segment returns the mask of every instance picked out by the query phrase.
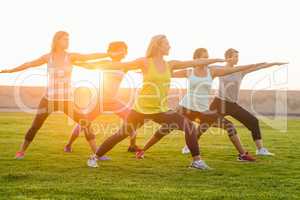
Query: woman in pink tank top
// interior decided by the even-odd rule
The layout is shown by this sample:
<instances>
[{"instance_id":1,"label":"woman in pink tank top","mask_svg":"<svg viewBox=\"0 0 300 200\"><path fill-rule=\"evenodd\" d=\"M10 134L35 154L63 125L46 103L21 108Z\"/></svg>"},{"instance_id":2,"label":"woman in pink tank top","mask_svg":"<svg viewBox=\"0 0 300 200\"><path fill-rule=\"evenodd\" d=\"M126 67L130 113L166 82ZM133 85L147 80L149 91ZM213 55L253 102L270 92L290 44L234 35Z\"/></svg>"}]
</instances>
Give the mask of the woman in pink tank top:
<instances>
[{"instance_id":1,"label":"woman in pink tank top","mask_svg":"<svg viewBox=\"0 0 300 200\"><path fill-rule=\"evenodd\" d=\"M27 149L44 122L51 113L57 111L61 111L81 125L85 133L86 138L90 145L93 152L97 151L96 150L95 136L89 128L90 122L85 115L78 111L74 105L72 95L71 81L72 71L72 65L76 62L80 62L108 57L111 56L106 53L101 53L87 54L85 55L77 53L71 53L67 52L69 45L69 33L62 31L60 31L55 34L53 38L51 52L42 56L39 58L30 62L25 63L20 66L13 69L3 70L0 73L10 73L17 72L47 64L48 66L48 83L46 93L39 103L38 110L33 122L26 134L24 141L21 146L19 151L16 154L16 159L21 159L24 157L26 149Z\"/></svg>"}]
</instances>

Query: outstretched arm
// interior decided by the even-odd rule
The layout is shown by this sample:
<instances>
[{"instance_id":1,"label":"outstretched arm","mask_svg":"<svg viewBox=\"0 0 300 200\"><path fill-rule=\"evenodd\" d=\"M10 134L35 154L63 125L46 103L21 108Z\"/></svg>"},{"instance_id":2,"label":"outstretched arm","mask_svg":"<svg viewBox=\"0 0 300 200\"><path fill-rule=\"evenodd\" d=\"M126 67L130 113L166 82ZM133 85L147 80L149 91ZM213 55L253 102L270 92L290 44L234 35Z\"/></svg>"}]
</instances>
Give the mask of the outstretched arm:
<instances>
[{"instance_id":1,"label":"outstretched arm","mask_svg":"<svg viewBox=\"0 0 300 200\"><path fill-rule=\"evenodd\" d=\"M106 53L99 53L87 54L71 53L70 56L70 58L73 63L78 62L82 62L86 61L99 59L104 58L110 57L110 54Z\"/></svg>"},{"instance_id":2,"label":"outstretched arm","mask_svg":"<svg viewBox=\"0 0 300 200\"><path fill-rule=\"evenodd\" d=\"M108 60L95 62L78 62L74 63L74 65L86 68L87 69L103 69L118 70L122 70L126 71L140 69L144 67L144 63L143 59L138 59L133 61L127 62L113 62Z\"/></svg>"},{"instance_id":3,"label":"outstretched arm","mask_svg":"<svg viewBox=\"0 0 300 200\"><path fill-rule=\"evenodd\" d=\"M178 60L169 61L169 64L173 70L176 69L182 69L190 67L194 67L203 66L219 62L225 62L225 60L223 59L194 59L196 60L186 61L176 61Z\"/></svg>"},{"instance_id":4,"label":"outstretched arm","mask_svg":"<svg viewBox=\"0 0 300 200\"><path fill-rule=\"evenodd\" d=\"M74 62L73 64L76 66L91 70L98 69L102 68L100 67L103 66L102 69L104 69L107 65L111 65L112 61L108 60L101 60L103 61L91 62Z\"/></svg>"},{"instance_id":5,"label":"outstretched arm","mask_svg":"<svg viewBox=\"0 0 300 200\"><path fill-rule=\"evenodd\" d=\"M245 75L252 72L262 69L267 68L274 66L278 65L277 66L288 64L288 62L274 62L272 63L267 63L261 64L255 67L251 68L247 70L244 70L243 73Z\"/></svg>"},{"instance_id":6,"label":"outstretched arm","mask_svg":"<svg viewBox=\"0 0 300 200\"><path fill-rule=\"evenodd\" d=\"M43 56L35 60L28 62L25 63L15 68L11 69L9 69L1 70L0 73L12 73L21 71L31 68L40 66L48 62L47 61L46 55Z\"/></svg>"},{"instance_id":7,"label":"outstretched arm","mask_svg":"<svg viewBox=\"0 0 300 200\"><path fill-rule=\"evenodd\" d=\"M177 70L173 70L172 73L172 77L177 78L185 78L189 76L191 69L187 68L188 69Z\"/></svg>"},{"instance_id":8,"label":"outstretched arm","mask_svg":"<svg viewBox=\"0 0 300 200\"><path fill-rule=\"evenodd\" d=\"M217 77L224 76L238 72L241 72L253 69L254 68L256 68L267 63L256 63L258 64L244 65L245 66L228 67L226 64L224 67L218 66L211 66L210 69L211 74L213 78Z\"/></svg>"},{"instance_id":9,"label":"outstretched arm","mask_svg":"<svg viewBox=\"0 0 300 200\"><path fill-rule=\"evenodd\" d=\"M232 67L211 67L211 73L213 77L216 77L223 76L238 72L242 72L243 74L244 75L250 72L252 72L261 69L269 67L276 65L281 65L286 64L288 63L282 63L279 62L275 63L260 63L248 65Z\"/></svg>"}]
</instances>

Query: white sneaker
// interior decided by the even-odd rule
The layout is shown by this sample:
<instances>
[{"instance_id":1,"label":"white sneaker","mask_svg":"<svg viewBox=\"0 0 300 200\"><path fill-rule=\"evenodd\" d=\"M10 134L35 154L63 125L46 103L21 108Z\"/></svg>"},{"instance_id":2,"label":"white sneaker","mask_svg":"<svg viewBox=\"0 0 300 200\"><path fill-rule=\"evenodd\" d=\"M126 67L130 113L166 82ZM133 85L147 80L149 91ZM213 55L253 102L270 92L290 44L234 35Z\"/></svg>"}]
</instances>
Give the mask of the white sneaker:
<instances>
[{"instance_id":1,"label":"white sneaker","mask_svg":"<svg viewBox=\"0 0 300 200\"><path fill-rule=\"evenodd\" d=\"M184 148L183 146L182 153L183 154L190 154L190 151L188 147L186 145Z\"/></svg>"},{"instance_id":2,"label":"white sneaker","mask_svg":"<svg viewBox=\"0 0 300 200\"><path fill-rule=\"evenodd\" d=\"M198 161L193 161L190 167L193 168L203 170L210 170L211 168L202 160L196 160Z\"/></svg>"},{"instance_id":3,"label":"white sneaker","mask_svg":"<svg viewBox=\"0 0 300 200\"><path fill-rule=\"evenodd\" d=\"M90 157L87 162L88 167L95 168L99 167L98 166L97 161L97 157L94 155L90 156Z\"/></svg>"},{"instance_id":4,"label":"white sneaker","mask_svg":"<svg viewBox=\"0 0 300 200\"><path fill-rule=\"evenodd\" d=\"M268 149L263 147L264 148L261 148L257 150L256 151L256 155L263 156L274 156L275 154L268 151Z\"/></svg>"}]
</instances>

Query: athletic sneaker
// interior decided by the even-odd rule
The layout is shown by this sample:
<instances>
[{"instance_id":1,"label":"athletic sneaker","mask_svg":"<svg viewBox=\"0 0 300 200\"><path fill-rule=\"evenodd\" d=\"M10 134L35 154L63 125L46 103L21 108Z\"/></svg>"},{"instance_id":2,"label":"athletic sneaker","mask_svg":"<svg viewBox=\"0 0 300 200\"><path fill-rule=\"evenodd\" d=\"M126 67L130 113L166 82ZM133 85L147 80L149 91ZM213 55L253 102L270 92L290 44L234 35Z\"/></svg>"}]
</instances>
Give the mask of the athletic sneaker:
<instances>
[{"instance_id":1,"label":"athletic sneaker","mask_svg":"<svg viewBox=\"0 0 300 200\"><path fill-rule=\"evenodd\" d=\"M196 160L198 161L193 161L191 164L190 168L193 168L203 170L208 170L212 169L204 162L206 161L200 160Z\"/></svg>"},{"instance_id":2,"label":"athletic sneaker","mask_svg":"<svg viewBox=\"0 0 300 200\"><path fill-rule=\"evenodd\" d=\"M267 148L261 147L263 148L261 148L257 150L256 151L256 155L263 156L273 156L276 154L269 152Z\"/></svg>"},{"instance_id":3,"label":"athletic sneaker","mask_svg":"<svg viewBox=\"0 0 300 200\"><path fill-rule=\"evenodd\" d=\"M25 156L25 152L21 151L17 151L16 153L16 157L14 157L18 160L22 160Z\"/></svg>"},{"instance_id":4,"label":"athletic sneaker","mask_svg":"<svg viewBox=\"0 0 300 200\"><path fill-rule=\"evenodd\" d=\"M102 161L107 161L111 160L111 158L107 156L103 156L101 157L97 157L97 160Z\"/></svg>"},{"instance_id":5,"label":"athletic sneaker","mask_svg":"<svg viewBox=\"0 0 300 200\"><path fill-rule=\"evenodd\" d=\"M24 158L25 156L25 152L19 151L17 153L16 151L15 159L20 160Z\"/></svg>"},{"instance_id":6,"label":"athletic sneaker","mask_svg":"<svg viewBox=\"0 0 300 200\"><path fill-rule=\"evenodd\" d=\"M183 154L190 154L190 151L188 147L186 145L184 148L183 146L182 153Z\"/></svg>"},{"instance_id":7,"label":"athletic sneaker","mask_svg":"<svg viewBox=\"0 0 300 200\"><path fill-rule=\"evenodd\" d=\"M139 149L139 150L136 151L136 158L139 159L144 159L144 156L145 152L144 151Z\"/></svg>"},{"instance_id":8,"label":"athletic sneaker","mask_svg":"<svg viewBox=\"0 0 300 200\"><path fill-rule=\"evenodd\" d=\"M90 157L87 162L88 167L95 168L99 167L98 166L97 161L97 157L94 155L90 156Z\"/></svg>"},{"instance_id":9,"label":"athletic sneaker","mask_svg":"<svg viewBox=\"0 0 300 200\"><path fill-rule=\"evenodd\" d=\"M69 153L73 152L72 151L72 147L66 145L64 148L64 152Z\"/></svg>"},{"instance_id":10,"label":"athletic sneaker","mask_svg":"<svg viewBox=\"0 0 300 200\"><path fill-rule=\"evenodd\" d=\"M241 162L254 162L256 159L253 157L247 152L246 153L242 155L240 153L238 156L237 160Z\"/></svg>"}]
</instances>

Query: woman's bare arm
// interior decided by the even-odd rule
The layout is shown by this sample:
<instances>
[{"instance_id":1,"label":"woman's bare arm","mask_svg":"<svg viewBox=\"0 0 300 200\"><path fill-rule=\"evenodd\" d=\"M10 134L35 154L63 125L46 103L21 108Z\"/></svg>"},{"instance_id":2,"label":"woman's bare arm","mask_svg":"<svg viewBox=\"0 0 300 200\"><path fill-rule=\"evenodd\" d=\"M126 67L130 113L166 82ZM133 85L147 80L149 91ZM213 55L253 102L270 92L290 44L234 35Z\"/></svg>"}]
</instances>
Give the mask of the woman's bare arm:
<instances>
[{"instance_id":1,"label":"woman's bare arm","mask_svg":"<svg viewBox=\"0 0 300 200\"><path fill-rule=\"evenodd\" d=\"M137 60L126 62L113 62L108 60L95 62L78 62L74 63L74 65L86 68L87 69L103 69L118 70L122 70L126 71L133 70L141 69L144 67L144 63L143 59L137 59Z\"/></svg>"},{"instance_id":2,"label":"woman's bare arm","mask_svg":"<svg viewBox=\"0 0 300 200\"><path fill-rule=\"evenodd\" d=\"M27 62L15 68L11 69L9 69L1 70L0 73L12 73L22 71L30 68L37 67L38 67L46 63L47 63L47 55L44 55L39 58L29 62Z\"/></svg>"},{"instance_id":3,"label":"woman's bare arm","mask_svg":"<svg viewBox=\"0 0 300 200\"><path fill-rule=\"evenodd\" d=\"M189 76L190 74L191 69L183 69L181 70L173 70L172 73L172 77L177 78L185 78Z\"/></svg>"},{"instance_id":4,"label":"woman's bare arm","mask_svg":"<svg viewBox=\"0 0 300 200\"><path fill-rule=\"evenodd\" d=\"M247 65L232 67L228 67L227 65L223 66L211 66L210 69L211 74L213 78L217 77L224 76L238 72L240 72L248 70L254 68L263 64L266 64L264 63L258 63L256 64Z\"/></svg>"},{"instance_id":5,"label":"woman's bare arm","mask_svg":"<svg viewBox=\"0 0 300 200\"><path fill-rule=\"evenodd\" d=\"M171 61L168 62L172 69L182 69L190 67L196 67L203 66L219 62L225 62L225 60L223 59L194 59L196 60L184 61L179 61L175 60Z\"/></svg>"},{"instance_id":6,"label":"woman's bare arm","mask_svg":"<svg viewBox=\"0 0 300 200\"><path fill-rule=\"evenodd\" d=\"M82 62L91 60L95 60L103 58L107 58L110 57L110 54L106 53L100 53L86 54L72 53L70 54L70 58L72 62L73 63L78 62Z\"/></svg>"},{"instance_id":7,"label":"woman's bare arm","mask_svg":"<svg viewBox=\"0 0 300 200\"><path fill-rule=\"evenodd\" d=\"M284 65L289 63L287 62L274 62L272 63L265 63L249 69L248 70L244 70L243 73L245 75L252 72L257 71L261 69L269 68L270 67Z\"/></svg>"}]
</instances>

